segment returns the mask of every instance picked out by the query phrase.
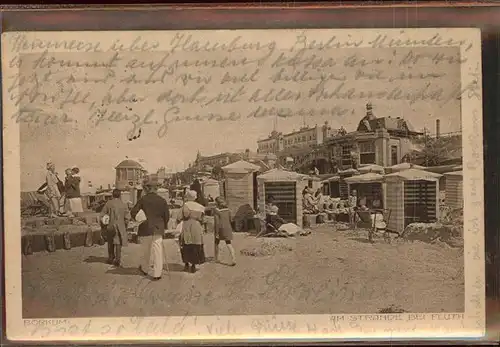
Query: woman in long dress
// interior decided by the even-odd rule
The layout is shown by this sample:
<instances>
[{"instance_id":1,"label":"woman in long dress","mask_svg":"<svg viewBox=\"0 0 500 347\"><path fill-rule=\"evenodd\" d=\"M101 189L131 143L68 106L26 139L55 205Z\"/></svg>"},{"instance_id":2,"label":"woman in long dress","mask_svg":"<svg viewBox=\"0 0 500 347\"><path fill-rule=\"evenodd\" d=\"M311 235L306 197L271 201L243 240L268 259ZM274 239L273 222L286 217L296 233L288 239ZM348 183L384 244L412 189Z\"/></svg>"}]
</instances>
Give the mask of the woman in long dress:
<instances>
[{"instance_id":1,"label":"woman in long dress","mask_svg":"<svg viewBox=\"0 0 500 347\"><path fill-rule=\"evenodd\" d=\"M83 209L80 189L81 179L79 175L80 170L76 166L71 170L72 174L70 180L71 184L70 185L70 191L65 192L68 200L69 200L70 210L73 215L83 213Z\"/></svg>"},{"instance_id":2,"label":"woman in long dress","mask_svg":"<svg viewBox=\"0 0 500 347\"><path fill-rule=\"evenodd\" d=\"M205 257L203 237L204 232L202 222L204 217L205 207L196 202L197 196L196 192L192 190L186 191L185 202L181 210L182 228L179 238L179 242L181 250L181 256L185 266L184 271L194 273L196 272L196 265L203 264L205 261Z\"/></svg>"}]
</instances>

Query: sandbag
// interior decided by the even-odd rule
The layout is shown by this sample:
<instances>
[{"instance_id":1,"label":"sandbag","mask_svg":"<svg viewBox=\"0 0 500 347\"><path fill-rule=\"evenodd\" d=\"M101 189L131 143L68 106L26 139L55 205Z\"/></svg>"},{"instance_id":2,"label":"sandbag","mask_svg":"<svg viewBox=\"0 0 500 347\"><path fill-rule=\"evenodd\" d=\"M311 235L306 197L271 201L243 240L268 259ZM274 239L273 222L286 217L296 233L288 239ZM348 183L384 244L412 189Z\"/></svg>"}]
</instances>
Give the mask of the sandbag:
<instances>
[{"instance_id":1,"label":"sandbag","mask_svg":"<svg viewBox=\"0 0 500 347\"><path fill-rule=\"evenodd\" d=\"M93 246L94 242L93 237L93 232L91 228L88 228L86 232L85 238L85 242L84 246L86 247L90 247Z\"/></svg>"},{"instance_id":2,"label":"sandbag","mask_svg":"<svg viewBox=\"0 0 500 347\"><path fill-rule=\"evenodd\" d=\"M55 238L53 233L51 233L44 235L44 237L46 246L46 250L49 252L55 252L56 250Z\"/></svg>"},{"instance_id":3,"label":"sandbag","mask_svg":"<svg viewBox=\"0 0 500 347\"><path fill-rule=\"evenodd\" d=\"M33 239L31 235L24 235L22 238L22 251L24 255L29 255L33 254L33 249L32 242L33 244Z\"/></svg>"},{"instance_id":4,"label":"sandbag","mask_svg":"<svg viewBox=\"0 0 500 347\"><path fill-rule=\"evenodd\" d=\"M70 233L68 232L64 232L63 235L63 246L65 250L67 250L71 249L71 244Z\"/></svg>"}]
</instances>

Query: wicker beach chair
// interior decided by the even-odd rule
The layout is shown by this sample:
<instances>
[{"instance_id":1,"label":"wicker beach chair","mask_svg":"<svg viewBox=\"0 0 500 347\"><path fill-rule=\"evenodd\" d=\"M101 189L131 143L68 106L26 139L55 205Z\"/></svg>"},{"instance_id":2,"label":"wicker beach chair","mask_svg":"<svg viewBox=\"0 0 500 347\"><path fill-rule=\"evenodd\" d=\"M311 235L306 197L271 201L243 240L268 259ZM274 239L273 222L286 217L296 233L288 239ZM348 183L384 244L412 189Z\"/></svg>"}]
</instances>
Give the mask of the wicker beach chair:
<instances>
[{"instance_id":1,"label":"wicker beach chair","mask_svg":"<svg viewBox=\"0 0 500 347\"><path fill-rule=\"evenodd\" d=\"M390 238L386 230L388 224L390 219L391 211L390 209L385 209L381 210L357 210L356 213L357 221L356 226L360 228L368 230L368 238L370 242L373 242L373 237L375 233L379 232L383 232L384 238L387 242ZM382 215L382 219L377 222L377 215ZM371 217L374 216L374 218Z\"/></svg>"},{"instance_id":2,"label":"wicker beach chair","mask_svg":"<svg viewBox=\"0 0 500 347\"><path fill-rule=\"evenodd\" d=\"M21 202L21 216L25 217L44 216L48 216L50 213L50 206L48 201L44 195L36 192L28 192L22 193Z\"/></svg>"}]
</instances>

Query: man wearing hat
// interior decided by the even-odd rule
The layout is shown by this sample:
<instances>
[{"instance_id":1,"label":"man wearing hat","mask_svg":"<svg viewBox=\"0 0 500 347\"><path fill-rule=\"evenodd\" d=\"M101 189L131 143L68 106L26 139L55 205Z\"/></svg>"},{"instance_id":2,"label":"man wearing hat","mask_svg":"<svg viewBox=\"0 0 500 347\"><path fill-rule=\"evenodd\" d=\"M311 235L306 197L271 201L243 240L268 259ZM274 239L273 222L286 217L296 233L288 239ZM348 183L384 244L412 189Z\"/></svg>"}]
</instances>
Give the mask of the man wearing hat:
<instances>
[{"instance_id":1,"label":"man wearing hat","mask_svg":"<svg viewBox=\"0 0 500 347\"><path fill-rule=\"evenodd\" d=\"M151 276L155 281L161 278L163 267L163 236L166 229L168 229L169 213L168 202L156 193L159 185L159 181L157 175L148 175L143 183L143 189L145 193L131 210L131 215L134 220L140 209L144 212L146 219L145 223L147 227L144 227L141 236L142 240L143 256L139 269L144 273L143 274Z\"/></svg>"}]
</instances>

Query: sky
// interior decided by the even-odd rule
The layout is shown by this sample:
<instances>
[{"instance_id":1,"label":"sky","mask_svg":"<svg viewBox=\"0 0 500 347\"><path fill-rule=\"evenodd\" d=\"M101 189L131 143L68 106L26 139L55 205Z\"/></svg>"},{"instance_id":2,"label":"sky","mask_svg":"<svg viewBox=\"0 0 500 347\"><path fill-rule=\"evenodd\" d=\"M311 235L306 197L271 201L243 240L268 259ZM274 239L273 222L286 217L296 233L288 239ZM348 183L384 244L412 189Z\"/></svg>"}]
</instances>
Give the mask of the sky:
<instances>
[{"instance_id":1,"label":"sky","mask_svg":"<svg viewBox=\"0 0 500 347\"><path fill-rule=\"evenodd\" d=\"M210 105L182 104L179 110L179 116L213 113L226 114L237 111L246 116L237 121L181 121L170 123L166 136L159 138L157 134L159 125L147 125L141 128L141 137L131 141L127 140L127 133L131 128L131 122L103 122L96 125L92 117L95 112L102 112L104 103L90 112L87 105L60 106L49 102L33 103L27 106L39 108L44 112L58 114L63 109L76 122L44 126L32 123L20 124L21 140L21 187L23 191L37 189L44 180L45 166L48 161L53 161L61 175L66 167L79 166L84 183L91 180L94 186L114 184L115 165L127 158L140 159L148 171L156 171L161 165L173 172L183 170L193 161L198 151L203 155L250 150L255 151L258 139L266 137L273 129L275 117L246 118L247 114L257 107L283 107L295 115L301 108L314 109L339 107L350 111L342 114L279 118L277 125L277 131L288 132L300 128L304 123L310 126L321 125L327 120L334 129L342 126L348 131L354 131L359 121L365 114L365 106L368 101L372 101L375 117L404 117L419 131L425 127L434 133L436 119L441 119L441 133L460 131L460 101L452 100L444 104L436 101L376 100L371 98L318 100L303 98L295 100L250 103L243 97L241 102L227 103L215 103ZM355 50L359 60L364 57L368 61L379 58L384 62L363 68L364 73L375 73L380 70L386 75L397 76L403 71L417 75L421 73L438 73L444 76L432 80L432 88L442 87L447 92L460 86L460 67L455 64L434 64L428 59L404 68L386 63L391 59L397 60L408 54L409 50L399 49L396 53L391 49L359 49ZM143 115L153 108L156 119L161 119L168 105L156 103L158 95L170 89L186 94L194 91L197 87L189 83L186 87L182 81L146 86L125 86L117 80L131 72L124 68L114 80L115 90L129 88L143 102L135 103L133 112ZM321 73L344 74L346 85L362 90L383 90L399 85L403 91L415 91L423 88L429 80L417 79L386 82L354 78L360 68L343 65L332 68L317 69L311 73ZM110 89L110 84L96 85L74 83L62 87L60 93L64 93L64 88L92 92L91 100L99 101ZM250 95L254 89L270 89L269 76L278 70L269 68L268 64L259 70L260 81L244 83ZM192 76L208 74L220 78L227 70L235 75L256 71L254 66L217 70L187 69ZM312 84L307 82L280 82L272 86L307 93ZM211 84L207 88L209 94L236 90L240 84ZM353 49L338 49L333 52L324 53L325 58L332 56L342 62L354 53ZM442 52L455 57L459 50L449 49L422 48L418 50L430 56ZM74 75L101 76L106 70L93 68L77 68ZM44 91L57 91L58 87L53 81L42 85ZM123 112L127 106L123 104L107 106L106 110ZM287 68L288 73L301 72L301 67ZM329 87L338 86L340 81L331 81ZM48 69L39 68L36 72L41 74ZM28 75L32 73L29 68L23 72ZM144 72L138 69L137 77ZM69 75L64 70L61 75Z\"/></svg>"}]
</instances>

